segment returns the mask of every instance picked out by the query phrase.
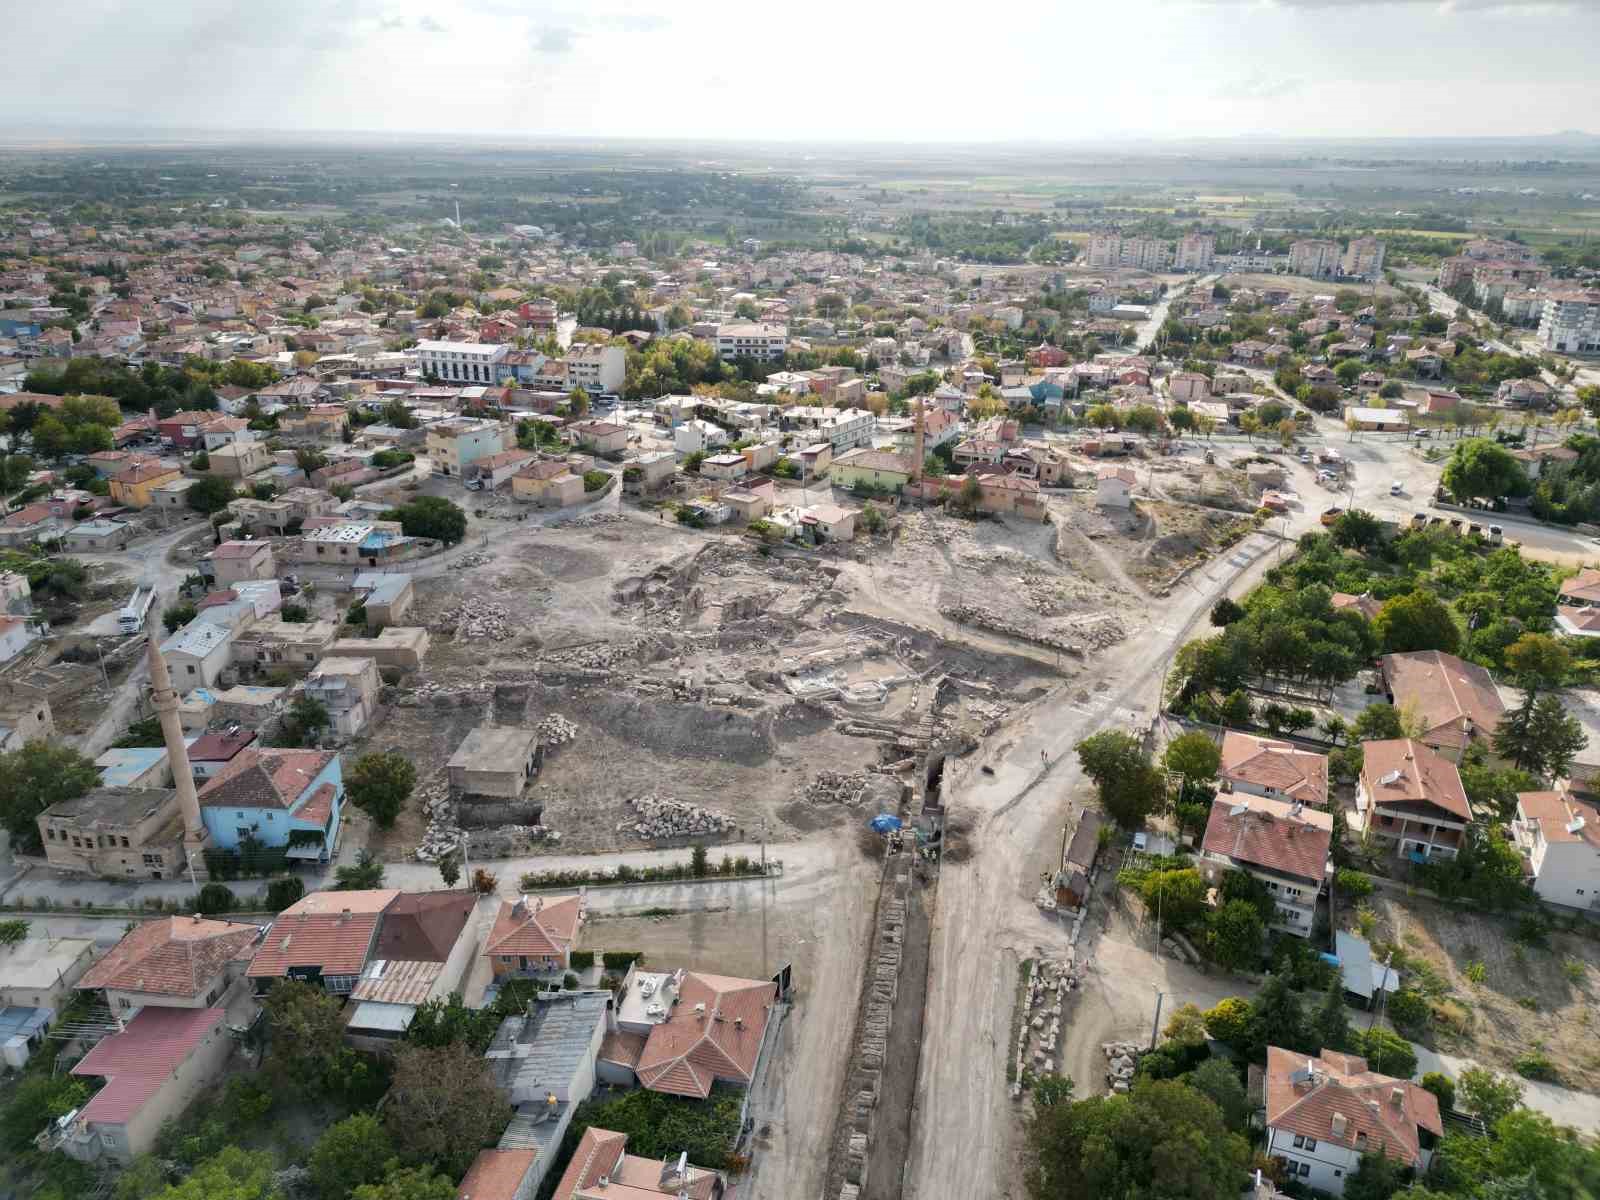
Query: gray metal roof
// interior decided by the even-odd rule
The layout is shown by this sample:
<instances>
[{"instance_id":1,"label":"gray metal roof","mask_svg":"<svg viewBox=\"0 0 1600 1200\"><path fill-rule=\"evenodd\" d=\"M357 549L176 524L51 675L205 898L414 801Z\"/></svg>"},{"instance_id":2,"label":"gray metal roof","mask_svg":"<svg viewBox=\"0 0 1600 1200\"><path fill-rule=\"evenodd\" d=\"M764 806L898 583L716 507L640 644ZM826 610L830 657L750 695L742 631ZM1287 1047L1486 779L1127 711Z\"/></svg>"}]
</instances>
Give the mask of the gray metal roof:
<instances>
[{"instance_id":1,"label":"gray metal roof","mask_svg":"<svg viewBox=\"0 0 1600 1200\"><path fill-rule=\"evenodd\" d=\"M597 1026L605 1023L610 993L600 992L563 993L553 999L532 1002L528 1015L509 1017L503 1021L486 1054L492 1071L503 1089L524 1094L567 1088L588 1058Z\"/></svg>"}]
</instances>

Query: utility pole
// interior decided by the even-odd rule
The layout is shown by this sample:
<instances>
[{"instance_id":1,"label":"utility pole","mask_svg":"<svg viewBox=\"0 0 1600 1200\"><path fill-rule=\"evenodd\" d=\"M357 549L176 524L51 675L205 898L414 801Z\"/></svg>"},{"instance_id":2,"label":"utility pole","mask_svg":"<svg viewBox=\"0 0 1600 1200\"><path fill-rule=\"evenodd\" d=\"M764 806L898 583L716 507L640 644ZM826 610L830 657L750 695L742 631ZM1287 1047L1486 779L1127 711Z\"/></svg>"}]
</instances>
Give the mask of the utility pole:
<instances>
[{"instance_id":1,"label":"utility pole","mask_svg":"<svg viewBox=\"0 0 1600 1200\"><path fill-rule=\"evenodd\" d=\"M768 946L768 896L769 880L767 875L766 844L767 826L764 818L761 827L761 851L762 873L761 887L762 903L762 977L767 978L770 973L770 966Z\"/></svg>"},{"instance_id":2,"label":"utility pole","mask_svg":"<svg viewBox=\"0 0 1600 1200\"><path fill-rule=\"evenodd\" d=\"M1164 993L1156 988L1156 1007L1149 1049L1152 1051L1156 1048L1162 1004Z\"/></svg>"}]
</instances>

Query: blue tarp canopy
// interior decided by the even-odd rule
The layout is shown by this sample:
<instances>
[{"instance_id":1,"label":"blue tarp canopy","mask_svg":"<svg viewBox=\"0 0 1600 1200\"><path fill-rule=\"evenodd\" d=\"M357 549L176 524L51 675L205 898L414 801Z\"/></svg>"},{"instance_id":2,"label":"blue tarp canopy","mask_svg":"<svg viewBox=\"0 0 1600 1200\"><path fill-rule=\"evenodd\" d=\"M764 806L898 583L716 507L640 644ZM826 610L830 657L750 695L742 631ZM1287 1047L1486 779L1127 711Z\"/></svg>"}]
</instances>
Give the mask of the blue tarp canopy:
<instances>
[{"instance_id":1,"label":"blue tarp canopy","mask_svg":"<svg viewBox=\"0 0 1600 1200\"><path fill-rule=\"evenodd\" d=\"M890 814L880 814L872 819L869 823L871 828L880 833L886 833L902 829L902 823L899 818Z\"/></svg>"}]
</instances>

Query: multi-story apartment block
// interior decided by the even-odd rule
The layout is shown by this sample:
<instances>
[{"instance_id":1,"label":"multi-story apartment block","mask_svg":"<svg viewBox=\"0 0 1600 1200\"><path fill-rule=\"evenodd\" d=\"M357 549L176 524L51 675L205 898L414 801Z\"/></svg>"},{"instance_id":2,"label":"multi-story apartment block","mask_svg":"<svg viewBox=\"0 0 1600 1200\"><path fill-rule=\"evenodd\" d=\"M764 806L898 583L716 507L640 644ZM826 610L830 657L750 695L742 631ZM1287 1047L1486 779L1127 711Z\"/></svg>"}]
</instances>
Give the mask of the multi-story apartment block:
<instances>
[{"instance_id":1,"label":"multi-story apartment block","mask_svg":"<svg viewBox=\"0 0 1600 1200\"><path fill-rule=\"evenodd\" d=\"M497 365L508 351L504 344L425 340L418 343L416 352L419 370L424 377L432 377L448 383L489 384L495 382Z\"/></svg>"},{"instance_id":2,"label":"multi-story apartment block","mask_svg":"<svg viewBox=\"0 0 1600 1200\"><path fill-rule=\"evenodd\" d=\"M1546 299L1539 326L1539 338L1547 349L1569 353L1600 353L1600 290L1573 290L1554 292Z\"/></svg>"},{"instance_id":3,"label":"multi-story apartment block","mask_svg":"<svg viewBox=\"0 0 1600 1200\"><path fill-rule=\"evenodd\" d=\"M1179 271L1205 272L1212 267L1215 255L1215 237L1209 234L1199 233L1190 233L1179 241L1173 267Z\"/></svg>"},{"instance_id":4,"label":"multi-story apartment block","mask_svg":"<svg viewBox=\"0 0 1600 1200\"><path fill-rule=\"evenodd\" d=\"M623 347L596 343L581 343L572 347L565 358L570 388L581 388L590 395L620 393L624 384L626 369L626 356Z\"/></svg>"},{"instance_id":5,"label":"multi-story apartment block","mask_svg":"<svg viewBox=\"0 0 1600 1200\"><path fill-rule=\"evenodd\" d=\"M461 419L439 423L427 428L426 449L435 474L460 476L464 468L475 461L506 450L514 435L513 427L491 420Z\"/></svg>"},{"instance_id":6,"label":"multi-story apartment block","mask_svg":"<svg viewBox=\"0 0 1600 1200\"><path fill-rule=\"evenodd\" d=\"M1471 283L1474 299L1481 305L1504 300L1505 296L1538 287L1550 277L1550 269L1536 263L1517 261L1490 260L1475 263L1471 272Z\"/></svg>"},{"instance_id":7,"label":"multi-story apartment block","mask_svg":"<svg viewBox=\"0 0 1600 1200\"><path fill-rule=\"evenodd\" d=\"M1171 248L1164 240L1150 238L1123 238L1121 247L1120 266L1153 272L1164 270L1171 264Z\"/></svg>"},{"instance_id":8,"label":"multi-story apartment block","mask_svg":"<svg viewBox=\"0 0 1600 1200\"><path fill-rule=\"evenodd\" d=\"M1353 238L1347 245L1342 262L1342 272L1345 276L1363 279L1377 279L1381 275L1386 249L1384 241L1371 237Z\"/></svg>"},{"instance_id":9,"label":"multi-story apartment block","mask_svg":"<svg viewBox=\"0 0 1600 1200\"><path fill-rule=\"evenodd\" d=\"M1336 242L1318 239L1303 239L1290 244L1288 267L1289 273L1314 278L1327 278L1336 274L1340 266L1340 248Z\"/></svg>"},{"instance_id":10,"label":"multi-story apartment block","mask_svg":"<svg viewBox=\"0 0 1600 1200\"><path fill-rule=\"evenodd\" d=\"M1091 269L1109 270L1121 266L1122 240L1120 234L1092 234L1089 244L1086 262Z\"/></svg>"},{"instance_id":11,"label":"multi-story apartment block","mask_svg":"<svg viewBox=\"0 0 1600 1200\"><path fill-rule=\"evenodd\" d=\"M759 361L773 361L783 358L787 348L787 326L759 323L732 323L719 325L716 330L714 340L719 358L726 360L747 358Z\"/></svg>"}]
</instances>

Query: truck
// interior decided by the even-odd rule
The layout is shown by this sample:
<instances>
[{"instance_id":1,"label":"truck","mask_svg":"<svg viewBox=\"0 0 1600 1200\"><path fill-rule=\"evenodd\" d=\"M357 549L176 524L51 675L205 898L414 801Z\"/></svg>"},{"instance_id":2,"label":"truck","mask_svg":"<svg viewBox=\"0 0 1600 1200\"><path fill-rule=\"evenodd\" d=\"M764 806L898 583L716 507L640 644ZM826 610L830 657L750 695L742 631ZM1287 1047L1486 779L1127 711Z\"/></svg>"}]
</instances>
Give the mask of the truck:
<instances>
[{"instance_id":1,"label":"truck","mask_svg":"<svg viewBox=\"0 0 1600 1200\"><path fill-rule=\"evenodd\" d=\"M136 634L144 628L146 619L155 598L155 589L151 587L138 587L118 614L118 623L120 631L124 634Z\"/></svg>"}]
</instances>

